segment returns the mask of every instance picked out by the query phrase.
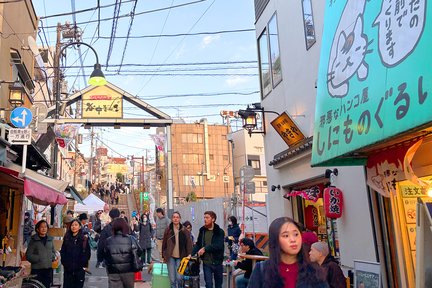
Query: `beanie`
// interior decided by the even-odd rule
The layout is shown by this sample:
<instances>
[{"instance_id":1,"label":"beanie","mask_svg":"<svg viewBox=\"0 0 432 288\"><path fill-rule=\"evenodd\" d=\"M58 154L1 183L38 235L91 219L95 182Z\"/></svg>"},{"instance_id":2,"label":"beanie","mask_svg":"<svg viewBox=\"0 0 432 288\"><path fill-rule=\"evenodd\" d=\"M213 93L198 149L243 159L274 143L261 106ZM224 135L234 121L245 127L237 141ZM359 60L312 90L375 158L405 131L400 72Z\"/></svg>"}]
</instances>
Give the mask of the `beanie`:
<instances>
[{"instance_id":1,"label":"beanie","mask_svg":"<svg viewBox=\"0 0 432 288\"><path fill-rule=\"evenodd\" d=\"M313 248L320 252L323 256L327 256L329 253L329 248L327 243L325 242L316 242L311 245L311 248Z\"/></svg>"},{"instance_id":2,"label":"beanie","mask_svg":"<svg viewBox=\"0 0 432 288\"><path fill-rule=\"evenodd\" d=\"M113 219L117 218L120 216L120 212L119 209L115 208L114 208L109 212L109 216Z\"/></svg>"}]
</instances>

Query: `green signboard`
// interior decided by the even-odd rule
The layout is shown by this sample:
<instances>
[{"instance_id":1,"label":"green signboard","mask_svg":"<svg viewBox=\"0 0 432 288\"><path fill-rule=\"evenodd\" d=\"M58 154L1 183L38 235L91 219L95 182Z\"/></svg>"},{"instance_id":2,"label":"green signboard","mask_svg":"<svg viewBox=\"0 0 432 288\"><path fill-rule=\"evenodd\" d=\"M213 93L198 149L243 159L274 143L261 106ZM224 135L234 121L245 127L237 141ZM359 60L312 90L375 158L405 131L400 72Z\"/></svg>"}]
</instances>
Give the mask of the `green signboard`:
<instances>
[{"instance_id":1,"label":"green signboard","mask_svg":"<svg viewBox=\"0 0 432 288\"><path fill-rule=\"evenodd\" d=\"M312 159L312 165L327 165L337 157L396 135L432 121L432 16L431 7L426 5L426 0L403 1L399 0L368 1L363 0L326 0L325 19L319 70Z\"/></svg>"}]
</instances>

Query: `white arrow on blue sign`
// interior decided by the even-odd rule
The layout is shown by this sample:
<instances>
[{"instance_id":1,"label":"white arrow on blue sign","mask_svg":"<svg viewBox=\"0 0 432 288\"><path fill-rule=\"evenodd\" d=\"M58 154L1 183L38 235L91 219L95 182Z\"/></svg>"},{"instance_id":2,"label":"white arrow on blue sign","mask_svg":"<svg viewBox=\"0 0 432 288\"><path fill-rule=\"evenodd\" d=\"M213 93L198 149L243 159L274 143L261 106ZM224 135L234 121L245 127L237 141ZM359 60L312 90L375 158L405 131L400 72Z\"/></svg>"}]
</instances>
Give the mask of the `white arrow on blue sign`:
<instances>
[{"instance_id":1,"label":"white arrow on blue sign","mask_svg":"<svg viewBox=\"0 0 432 288\"><path fill-rule=\"evenodd\" d=\"M29 108L22 107L16 107L12 112L10 116L10 120L13 126L14 126L18 128L24 128L28 126L31 123L33 115Z\"/></svg>"}]
</instances>

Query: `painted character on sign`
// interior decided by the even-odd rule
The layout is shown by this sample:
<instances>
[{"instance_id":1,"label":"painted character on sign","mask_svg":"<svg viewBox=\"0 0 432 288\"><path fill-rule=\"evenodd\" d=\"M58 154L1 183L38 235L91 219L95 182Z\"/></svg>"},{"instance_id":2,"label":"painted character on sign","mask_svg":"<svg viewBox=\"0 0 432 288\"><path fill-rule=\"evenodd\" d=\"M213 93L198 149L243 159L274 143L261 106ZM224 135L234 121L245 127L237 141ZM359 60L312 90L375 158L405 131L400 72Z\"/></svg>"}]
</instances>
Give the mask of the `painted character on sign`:
<instances>
[{"instance_id":1,"label":"painted character on sign","mask_svg":"<svg viewBox=\"0 0 432 288\"><path fill-rule=\"evenodd\" d=\"M329 93L332 97L341 98L345 97L349 90L349 81L356 73L359 80L366 80L368 73L368 64L364 61L366 54L373 52L368 49L368 38L363 32L363 16L366 0L348 0L342 14L334 36L330 56L328 67L328 89Z\"/></svg>"}]
</instances>

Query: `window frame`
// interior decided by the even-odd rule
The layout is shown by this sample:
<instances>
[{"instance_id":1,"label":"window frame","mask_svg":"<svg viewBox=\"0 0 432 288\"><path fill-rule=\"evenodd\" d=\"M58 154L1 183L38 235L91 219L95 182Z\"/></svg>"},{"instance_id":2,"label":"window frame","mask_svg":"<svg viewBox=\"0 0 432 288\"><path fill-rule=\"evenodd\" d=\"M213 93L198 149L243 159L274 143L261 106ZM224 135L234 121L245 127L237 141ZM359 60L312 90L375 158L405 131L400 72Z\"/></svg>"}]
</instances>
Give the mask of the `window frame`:
<instances>
[{"instance_id":1,"label":"window frame","mask_svg":"<svg viewBox=\"0 0 432 288\"><path fill-rule=\"evenodd\" d=\"M306 50L308 51L316 42L316 35L314 19L313 14L313 9L312 0L301 0L302 2L302 16L304 29L304 33ZM307 1L308 1L310 5L310 16L312 21L313 33L313 43L312 41L309 45L308 40L308 36L306 24L305 9L305 5L303 4Z\"/></svg>"}]
</instances>

